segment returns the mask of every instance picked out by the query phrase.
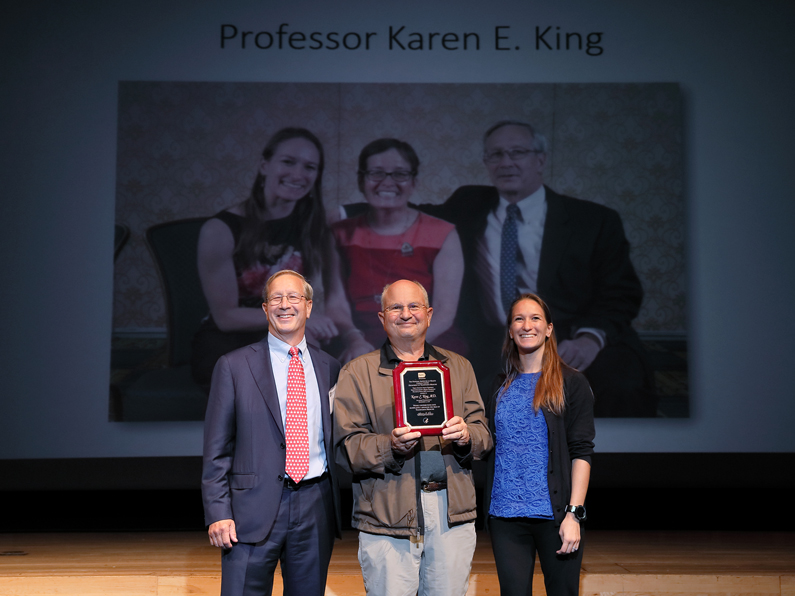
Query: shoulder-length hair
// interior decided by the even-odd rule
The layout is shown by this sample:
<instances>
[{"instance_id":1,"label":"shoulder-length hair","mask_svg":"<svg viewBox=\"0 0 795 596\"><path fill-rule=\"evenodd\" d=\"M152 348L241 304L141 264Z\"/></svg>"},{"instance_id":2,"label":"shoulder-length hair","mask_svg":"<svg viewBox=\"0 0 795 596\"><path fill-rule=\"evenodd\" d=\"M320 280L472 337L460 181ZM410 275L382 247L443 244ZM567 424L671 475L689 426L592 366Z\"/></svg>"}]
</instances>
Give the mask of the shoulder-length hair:
<instances>
[{"instance_id":1,"label":"shoulder-length hair","mask_svg":"<svg viewBox=\"0 0 795 596\"><path fill-rule=\"evenodd\" d=\"M564 408L564 390L562 368L567 366L559 357L555 335L553 326L553 332L545 339L541 373L535 388L533 407L536 412L541 408L546 408L558 416L562 415ZM510 334L510 329L513 317L513 311L516 304L523 300L531 300L537 303L543 311L546 324L553 323L550 310L546 303L537 295L532 293L524 293L512 302L507 318L505 338L503 344L503 351L505 380L501 386L500 393L505 391L521 372L521 363L518 349Z\"/></svg>"},{"instance_id":2,"label":"shoulder-length hair","mask_svg":"<svg viewBox=\"0 0 795 596\"><path fill-rule=\"evenodd\" d=\"M324 265L333 248L330 232L326 224L326 219L322 196L322 178L324 166L324 151L321 143L315 135L304 128L289 127L280 130L271 137L262 152L262 159L270 160L276 152L280 144L291 139L300 138L307 140L315 146L319 155L317 178L310 192L296 203L293 213L296 219L302 222L299 247L302 256L303 272L308 276L325 275L330 268ZM249 198L244 203L245 219L243 223L240 239L234 251L244 265L250 265L267 259L268 235L263 231L266 226L266 206L264 192L265 175L258 173Z\"/></svg>"}]
</instances>

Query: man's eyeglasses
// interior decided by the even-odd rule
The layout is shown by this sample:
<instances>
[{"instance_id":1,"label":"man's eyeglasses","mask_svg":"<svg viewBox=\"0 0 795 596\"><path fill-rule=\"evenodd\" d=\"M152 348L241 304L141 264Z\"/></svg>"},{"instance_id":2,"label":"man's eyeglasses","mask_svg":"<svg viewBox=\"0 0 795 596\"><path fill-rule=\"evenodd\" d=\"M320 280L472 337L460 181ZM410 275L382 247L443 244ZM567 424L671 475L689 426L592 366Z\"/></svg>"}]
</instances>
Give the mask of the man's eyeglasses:
<instances>
[{"instance_id":1,"label":"man's eyeglasses","mask_svg":"<svg viewBox=\"0 0 795 596\"><path fill-rule=\"evenodd\" d=\"M499 163L503 158L503 157L507 155L511 161L519 161L527 157L531 154L537 154L543 151L520 148L519 148L506 151L498 150L487 153L485 153L483 158L486 163L493 164Z\"/></svg>"},{"instance_id":2,"label":"man's eyeglasses","mask_svg":"<svg viewBox=\"0 0 795 596\"><path fill-rule=\"evenodd\" d=\"M395 304L386 307L384 310L385 313L395 315L399 315L403 313L404 309L408 308L409 312L412 314L416 314L423 309L427 309L426 305L415 303L410 303L409 305Z\"/></svg>"},{"instance_id":3,"label":"man's eyeglasses","mask_svg":"<svg viewBox=\"0 0 795 596\"><path fill-rule=\"evenodd\" d=\"M403 183L413 179L415 173L410 171L400 170L392 172L386 172L382 170L368 170L363 172L364 177L368 180L374 182L380 182L384 180L388 177L392 178L395 183Z\"/></svg>"},{"instance_id":4,"label":"man's eyeglasses","mask_svg":"<svg viewBox=\"0 0 795 596\"><path fill-rule=\"evenodd\" d=\"M274 306L279 306L282 302L285 297L290 304L298 304L305 296L295 293L285 295L274 295L268 298L269 305Z\"/></svg>"}]
</instances>

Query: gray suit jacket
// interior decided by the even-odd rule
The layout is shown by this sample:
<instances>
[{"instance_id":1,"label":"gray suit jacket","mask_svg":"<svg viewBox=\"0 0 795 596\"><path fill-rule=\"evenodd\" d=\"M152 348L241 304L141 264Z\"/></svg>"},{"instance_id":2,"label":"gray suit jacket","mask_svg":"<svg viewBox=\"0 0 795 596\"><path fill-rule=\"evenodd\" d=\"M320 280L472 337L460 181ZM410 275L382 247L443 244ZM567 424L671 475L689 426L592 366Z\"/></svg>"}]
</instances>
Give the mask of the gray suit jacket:
<instances>
[{"instance_id":1,"label":"gray suit jacket","mask_svg":"<svg viewBox=\"0 0 795 596\"><path fill-rule=\"evenodd\" d=\"M205 521L208 525L223 519L234 519L238 541L252 543L265 539L272 527L277 516L282 493L286 454L284 432L266 336L262 341L236 350L220 358L215 367L205 420L202 486ZM336 383L340 368L339 362L315 346L308 345L319 386L324 441L333 488L335 519L328 521L339 538L341 528L338 483L333 457L331 411L328 392Z\"/></svg>"}]
</instances>

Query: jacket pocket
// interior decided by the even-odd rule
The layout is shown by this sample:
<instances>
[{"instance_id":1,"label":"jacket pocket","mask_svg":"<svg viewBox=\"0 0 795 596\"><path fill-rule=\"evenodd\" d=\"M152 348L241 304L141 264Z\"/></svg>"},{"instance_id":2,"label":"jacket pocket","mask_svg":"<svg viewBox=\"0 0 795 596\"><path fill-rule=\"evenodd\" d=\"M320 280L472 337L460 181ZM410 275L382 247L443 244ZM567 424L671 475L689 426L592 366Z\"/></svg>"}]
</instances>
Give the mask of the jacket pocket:
<instances>
[{"instance_id":1,"label":"jacket pocket","mask_svg":"<svg viewBox=\"0 0 795 596\"><path fill-rule=\"evenodd\" d=\"M256 474L229 474L229 486L233 489L252 489L256 484Z\"/></svg>"}]
</instances>

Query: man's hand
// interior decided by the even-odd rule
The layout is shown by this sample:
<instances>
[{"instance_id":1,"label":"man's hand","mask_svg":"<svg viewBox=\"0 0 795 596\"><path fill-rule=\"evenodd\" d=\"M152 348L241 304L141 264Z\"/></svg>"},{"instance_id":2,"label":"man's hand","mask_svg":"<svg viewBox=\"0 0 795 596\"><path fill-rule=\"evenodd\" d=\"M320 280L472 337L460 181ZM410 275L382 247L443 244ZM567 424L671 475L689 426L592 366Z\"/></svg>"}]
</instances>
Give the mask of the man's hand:
<instances>
[{"instance_id":1,"label":"man's hand","mask_svg":"<svg viewBox=\"0 0 795 596\"><path fill-rule=\"evenodd\" d=\"M220 520L210 525L208 532L211 545L221 548L231 548L237 541L235 522L231 519Z\"/></svg>"},{"instance_id":2,"label":"man's hand","mask_svg":"<svg viewBox=\"0 0 795 596\"><path fill-rule=\"evenodd\" d=\"M392 443L392 450L396 453L403 456L407 455L413 450L421 436L421 433L416 431L412 431L410 426L407 426L393 429L391 437Z\"/></svg>"},{"instance_id":3,"label":"man's hand","mask_svg":"<svg viewBox=\"0 0 795 596\"><path fill-rule=\"evenodd\" d=\"M561 358L570 366L581 371L587 369L597 356L601 348L599 343L591 334L584 333L572 340L565 340L561 342L558 347L558 351Z\"/></svg>"},{"instance_id":4,"label":"man's hand","mask_svg":"<svg viewBox=\"0 0 795 596\"><path fill-rule=\"evenodd\" d=\"M471 438L466 424L460 416L454 416L443 425L442 435L443 439L452 441L462 447L468 445Z\"/></svg>"}]
</instances>

